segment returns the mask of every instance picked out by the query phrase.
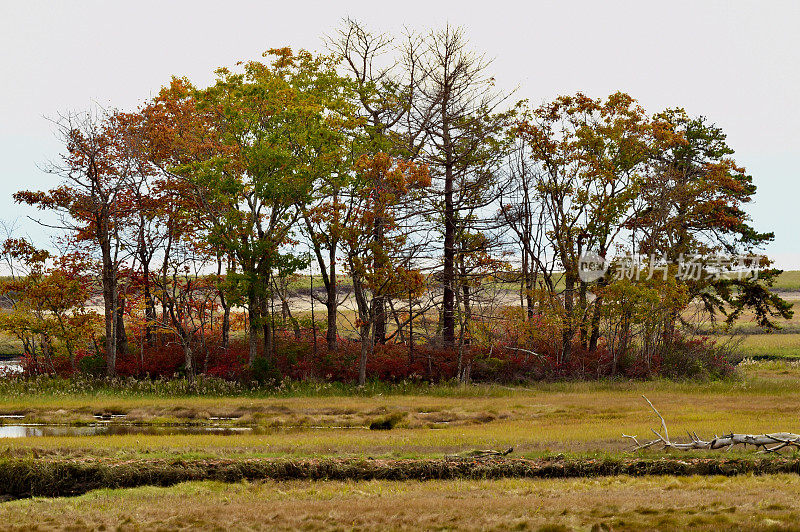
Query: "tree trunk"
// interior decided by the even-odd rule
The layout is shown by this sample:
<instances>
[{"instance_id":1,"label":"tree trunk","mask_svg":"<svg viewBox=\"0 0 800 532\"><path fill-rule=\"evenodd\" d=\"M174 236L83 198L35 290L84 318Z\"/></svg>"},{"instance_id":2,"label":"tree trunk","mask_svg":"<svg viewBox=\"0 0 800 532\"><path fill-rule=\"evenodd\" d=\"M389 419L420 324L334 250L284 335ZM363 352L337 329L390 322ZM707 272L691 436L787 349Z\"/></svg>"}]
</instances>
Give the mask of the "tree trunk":
<instances>
[{"instance_id":1,"label":"tree trunk","mask_svg":"<svg viewBox=\"0 0 800 532\"><path fill-rule=\"evenodd\" d=\"M589 350L592 352L596 351L600 335L600 328L601 314L603 302L603 297L599 295L595 297L591 323L591 333L589 343ZM598 283L598 287L602 287L607 286L608 283L604 277L599 279Z\"/></svg>"},{"instance_id":2,"label":"tree trunk","mask_svg":"<svg viewBox=\"0 0 800 532\"><path fill-rule=\"evenodd\" d=\"M386 344L386 325L387 321L386 310L386 302L384 296L380 295L375 295L372 300L372 314L374 322L373 331L374 344ZM374 240L379 249L383 249L384 245L384 220L380 217L376 217L374 231ZM378 253L376 259L375 269L379 271L387 266Z\"/></svg>"},{"instance_id":3,"label":"tree trunk","mask_svg":"<svg viewBox=\"0 0 800 532\"><path fill-rule=\"evenodd\" d=\"M445 181L445 227L443 277L443 306L442 329L443 342L445 346L450 347L454 346L455 332L454 306L455 298L454 287L455 267L454 263L455 257L455 229L453 195L453 182L452 167L447 165Z\"/></svg>"},{"instance_id":4,"label":"tree trunk","mask_svg":"<svg viewBox=\"0 0 800 532\"><path fill-rule=\"evenodd\" d=\"M360 328L361 346L360 352L358 384L361 386L365 385L366 379L366 365L372 342L371 341L371 324L369 322L361 324Z\"/></svg>"},{"instance_id":5,"label":"tree trunk","mask_svg":"<svg viewBox=\"0 0 800 532\"><path fill-rule=\"evenodd\" d=\"M366 369L367 359L371 351L372 345L372 335L371 337L373 318L371 314L371 306L367 300L365 291L360 277L355 272L352 276L353 293L356 300L359 319L360 320L359 331L361 347L360 351L358 385L364 385L366 380Z\"/></svg>"},{"instance_id":6,"label":"tree trunk","mask_svg":"<svg viewBox=\"0 0 800 532\"><path fill-rule=\"evenodd\" d=\"M372 329L373 333L373 344L386 344L386 304L383 296L377 296L372 299L371 304L372 308L371 313L374 318L374 325Z\"/></svg>"},{"instance_id":7,"label":"tree trunk","mask_svg":"<svg viewBox=\"0 0 800 532\"><path fill-rule=\"evenodd\" d=\"M222 336L222 346L223 350L227 350L229 344L230 332L230 307L224 297L223 295L221 298L221 304L223 307L223 318L221 334Z\"/></svg>"},{"instance_id":8,"label":"tree trunk","mask_svg":"<svg viewBox=\"0 0 800 532\"><path fill-rule=\"evenodd\" d=\"M152 293L149 266L148 262L144 262L143 265L144 289L145 307L145 342L149 345L152 341L152 330L156 320L155 301Z\"/></svg>"},{"instance_id":9,"label":"tree trunk","mask_svg":"<svg viewBox=\"0 0 800 532\"><path fill-rule=\"evenodd\" d=\"M124 320L124 310L126 302L125 295L118 291L115 320L116 326L116 346L117 356L125 357L128 353L128 342Z\"/></svg>"},{"instance_id":10,"label":"tree trunk","mask_svg":"<svg viewBox=\"0 0 800 532\"><path fill-rule=\"evenodd\" d=\"M250 367L252 367L258 355L258 342L260 318L259 311L259 303L251 289L248 307L249 327L249 336L248 340L249 346L249 355L248 359Z\"/></svg>"},{"instance_id":11,"label":"tree trunk","mask_svg":"<svg viewBox=\"0 0 800 532\"><path fill-rule=\"evenodd\" d=\"M441 111L442 127L442 148L444 155L444 168L445 172L444 195L445 204L444 215L445 232L444 237L443 278L443 306L442 329L443 342L445 346L450 347L454 346L455 332L454 305L455 299L455 235L456 231L454 201L454 174L453 151L450 134L450 118L448 109L450 97L450 86L445 84L442 93Z\"/></svg>"},{"instance_id":12,"label":"tree trunk","mask_svg":"<svg viewBox=\"0 0 800 532\"><path fill-rule=\"evenodd\" d=\"M195 375L193 361L193 355L190 342L188 338L182 338L183 349L185 356L185 370L188 382L190 387L194 386L195 379Z\"/></svg>"},{"instance_id":13,"label":"tree trunk","mask_svg":"<svg viewBox=\"0 0 800 532\"><path fill-rule=\"evenodd\" d=\"M567 273L565 277L564 306L564 322L562 332L562 363L567 364L570 360L572 349L572 338L574 334L574 298L575 278L571 273Z\"/></svg>"},{"instance_id":14,"label":"tree trunk","mask_svg":"<svg viewBox=\"0 0 800 532\"><path fill-rule=\"evenodd\" d=\"M326 337L327 347L330 352L335 352L338 348L338 340L337 321L338 307L336 281L333 275L326 289L327 326ZM334 276L333 269L334 268L330 268Z\"/></svg>"},{"instance_id":15,"label":"tree trunk","mask_svg":"<svg viewBox=\"0 0 800 532\"><path fill-rule=\"evenodd\" d=\"M106 367L106 373L108 377L113 377L116 373L116 349L117 345L115 335L117 299L116 295L117 287L116 272L111 257L110 243L107 234L100 237L100 244L102 256L102 286L104 301L105 335Z\"/></svg>"}]
</instances>

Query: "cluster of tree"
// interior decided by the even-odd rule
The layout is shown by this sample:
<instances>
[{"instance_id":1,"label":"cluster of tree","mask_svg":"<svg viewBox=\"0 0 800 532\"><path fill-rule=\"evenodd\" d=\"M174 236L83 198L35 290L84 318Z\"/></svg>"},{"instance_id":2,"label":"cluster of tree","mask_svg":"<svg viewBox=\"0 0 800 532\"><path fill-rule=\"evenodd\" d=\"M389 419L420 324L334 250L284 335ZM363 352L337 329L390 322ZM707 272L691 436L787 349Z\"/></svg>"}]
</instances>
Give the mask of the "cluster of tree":
<instances>
[{"instance_id":1,"label":"cluster of tree","mask_svg":"<svg viewBox=\"0 0 800 532\"><path fill-rule=\"evenodd\" d=\"M759 280L707 275L692 281L615 280L609 275L587 282L579 277L579 259L588 250L605 257L622 250L661 257L668 264L690 254L751 253L773 237L753 230L743 209L756 191L750 176L731 159L722 130L677 108L651 116L623 92L598 100L577 93L533 108L496 89L487 60L469 49L462 31L451 27L394 40L347 19L324 55L273 48L264 62L252 61L217 70L215 83L203 88L177 77L135 112L109 111L66 115L56 122L66 150L50 170L63 179L55 190L17 192L15 200L60 213L64 252L56 261L19 239L6 242L5 255L24 262L28 269L4 287L16 310L3 318L2 327L41 345L26 345L27 352L46 354L54 337L72 355L92 324L85 294L102 285L104 336L96 351L104 353L108 375L114 375L117 356L129 349L125 323L141 323L141 357L154 335L167 331L181 341L188 378L195 375L198 344L214 329L228 346L234 310L244 308L250 365L276 355L276 314L287 317L297 335L301 328L289 305L288 279L312 263L324 288L327 350L337 350L342 297L353 295L360 348L359 381L366 380L366 362L375 344L401 340L413 345L414 333L453 351L462 377L469 373L461 364L474 341L492 341L494 321L511 302L497 296L500 283L518 282L522 323L539 324L545 315L560 333L560 362L569 362L574 347L626 352L635 327L647 331L646 352L664 348L689 303L700 301L712 315L721 311L733 319L751 307L763 325L790 313L789 307L767 289L778 270L762 270Z\"/></svg>"}]
</instances>

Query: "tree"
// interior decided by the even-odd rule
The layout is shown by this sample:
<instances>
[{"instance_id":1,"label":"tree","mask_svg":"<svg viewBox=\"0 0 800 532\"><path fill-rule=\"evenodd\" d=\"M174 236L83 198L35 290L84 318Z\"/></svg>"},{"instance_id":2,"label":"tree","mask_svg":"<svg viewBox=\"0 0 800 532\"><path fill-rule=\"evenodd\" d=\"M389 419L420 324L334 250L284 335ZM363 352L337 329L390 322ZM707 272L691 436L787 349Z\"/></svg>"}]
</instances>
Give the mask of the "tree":
<instances>
[{"instance_id":1,"label":"tree","mask_svg":"<svg viewBox=\"0 0 800 532\"><path fill-rule=\"evenodd\" d=\"M64 184L49 191L21 191L14 195L15 200L45 210L52 210L59 213L63 229L68 230L74 242L98 247L101 259L101 279L103 290L105 325L105 350L108 376L114 376L118 348L124 350L125 337L119 286L121 264L123 260L120 234L125 220L130 213L121 196L126 180L135 169L135 161L131 159L118 112L73 114L61 117L56 123L57 131L66 149L59 163L52 164L47 170L61 177Z\"/></svg>"},{"instance_id":2,"label":"tree","mask_svg":"<svg viewBox=\"0 0 800 532\"><path fill-rule=\"evenodd\" d=\"M356 183L349 200L352 204L351 217L343 229L343 243L346 253L347 266L353 283L353 290L357 305L359 334L361 343L361 353L359 363L359 384L363 385L366 380L366 364L373 345L372 329L376 319L375 307L371 300L397 294L403 295L418 291L423 284L423 278L419 270L411 267L411 258L407 249L409 230L398 221L402 219L400 205L409 206L408 197L431 184L426 166L395 159L383 152L371 157L364 154L358 161ZM384 238L379 242L373 238L375 225L378 219L384 228Z\"/></svg>"},{"instance_id":3,"label":"tree","mask_svg":"<svg viewBox=\"0 0 800 532\"><path fill-rule=\"evenodd\" d=\"M726 316L728 323L732 323L748 308L754 310L758 324L768 329L776 326L772 318L791 318L791 305L769 290L780 270L769 268L770 261L753 255L774 237L774 233L760 233L754 229L744 208L757 191L751 176L731 158L735 151L727 145L725 132L702 117L691 118L683 109L669 109L655 116L656 124L665 137L674 139L653 155L655 170L641 188L641 203L635 217L628 224L633 231L632 238L641 254L661 256L670 264L693 259L702 269L698 279L687 279L686 284L692 299L699 299L712 318L719 312ZM747 272L737 272L737 258L749 256L756 263L748 265L760 271L756 279ZM670 321L674 324L680 316L673 314Z\"/></svg>"},{"instance_id":4,"label":"tree","mask_svg":"<svg viewBox=\"0 0 800 532\"><path fill-rule=\"evenodd\" d=\"M343 67L352 80L354 108L352 112L360 119L359 136L354 146L355 158L361 155L372 157L382 153L411 161L417 157L422 146L424 137L425 121L414 123L410 120L412 108L415 104L415 92L420 43L414 35L408 34L401 59L395 56L395 39L389 35L370 31L357 21L347 18L335 38L329 40L329 47L341 61ZM382 296L372 297L374 319L373 338L375 342L383 344L387 340L386 328L387 320L386 307L392 303ZM372 237L379 246L383 245L385 230L383 221L379 218L374 221ZM328 285L323 273L323 281Z\"/></svg>"},{"instance_id":5,"label":"tree","mask_svg":"<svg viewBox=\"0 0 800 532\"><path fill-rule=\"evenodd\" d=\"M30 357L35 371L50 371L54 369L53 357L58 354L66 355L73 370L76 369L76 356L78 351L92 345L99 316L86 308L92 282L86 257L77 253L54 257L47 251L37 249L26 240L10 238L3 243L2 252L12 266L11 278L0 282L0 294L11 303L11 312L0 313L0 329L17 337L22 343L24 353Z\"/></svg>"},{"instance_id":6,"label":"tree","mask_svg":"<svg viewBox=\"0 0 800 532\"><path fill-rule=\"evenodd\" d=\"M185 180L194 202L193 210L210 248L231 256L239 269L231 278L231 283L240 285L248 306L250 329L250 363L258 357L258 337L263 333L265 356L271 356L274 348L270 323L271 277L275 270L287 272L302 266L302 261L287 248L300 212L297 206L309 204L313 182L335 162L320 160L321 156L332 155L323 146L335 143L332 158L339 157L337 133L342 119L335 108L327 106L338 87L328 84L336 74L331 60L302 52L295 56L288 48L269 51L274 58L271 63L249 62L242 65L242 73L219 68L217 84L202 90L187 87L173 95L165 94L167 109L175 108L180 116L186 116L185 109L196 109L202 119L195 124L189 140L184 140L180 129L169 130L167 145L183 146L184 155L172 163L169 171ZM193 121L190 113L184 120Z\"/></svg>"},{"instance_id":7,"label":"tree","mask_svg":"<svg viewBox=\"0 0 800 532\"><path fill-rule=\"evenodd\" d=\"M484 179L493 177L488 170L492 160L500 156L498 139L508 116L495 111L505 98L494 90L494 79L485 74L489 64L484 58L469 51L462 30L447 25L443 30L430 32L426 40L426 48L420 57L418 67L420 74L414 78L414 121L425 134L426 142L423 159L429 166L434 183L439 183L431 196L442 230L444 243L442 275L443 296L441 321L443 343L453 347L455 339L455 304L458 285L457 259L460 209L475 209L475 204L459 205L457 200L460 193L481 202L485 199L473 193L476 186L485 186Z\"/></svg>"},{"instance_id":8,"label":"tree","mask_svg":"<svg viewBox=\"0 0 800 532\"><path fill-rule=\"evenodd\" d=\"M583 252L592 251L602 257L606 256L630 217L652 154L661 140L644 111L628 94L616 93L604 100L594 100L580 93L574 96L563 96L530 112L520 120L516 128L522 153L517 172L510 174L516 182L510 189L519 203L506 203L501 212L514 229L527 259L541 275L540 279L550 293L549 304L561 307L562 323L562 362L569 362L576 327L581 326L582 340L586 344L587 318L591 315L591 350L597 345L602 297L595 297L593 315L588 312L587 284L579 278L579 258ZM553 273L557 269L564 271L564 294L558 298Z\"/></svg>"}]
</instances>

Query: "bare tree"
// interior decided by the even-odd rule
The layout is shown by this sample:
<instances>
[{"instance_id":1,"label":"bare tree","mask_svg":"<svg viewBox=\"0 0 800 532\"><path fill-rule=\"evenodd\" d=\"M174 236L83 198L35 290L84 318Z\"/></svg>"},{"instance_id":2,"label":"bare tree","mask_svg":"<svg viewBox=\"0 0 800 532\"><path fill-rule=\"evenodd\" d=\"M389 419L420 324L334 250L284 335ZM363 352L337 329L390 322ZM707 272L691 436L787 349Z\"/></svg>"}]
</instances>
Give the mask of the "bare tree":
<instances>
[{"instance_id":1,"label":"bare tree","mask_svg":"<svg viewBox=\"0 0 800 532\"><path fill-rule=\"evenodd\" d=\"M499 105L507 99L495 89L493 79L486 73L490 62L469 50L462 30L448 25L443 29L430 32L425 39L424 50L418 55L417 68L420 74L413 79L415 96L412 102L412 119L424 131L426 140L423 158L430 166L432 176L437 186L431 197L436 216L443 227L443 262L441 279L443 287L441 324L443 341L446 346L453 346L455 341L455 305L458 286L457 257L459 245L459 219L466 219L459 211L475 209L475 201L482 202L486 199L474 193L491 177L491 161L497 157L498 137L506 116L497 112Z\"/></svg>"}]
</instances>

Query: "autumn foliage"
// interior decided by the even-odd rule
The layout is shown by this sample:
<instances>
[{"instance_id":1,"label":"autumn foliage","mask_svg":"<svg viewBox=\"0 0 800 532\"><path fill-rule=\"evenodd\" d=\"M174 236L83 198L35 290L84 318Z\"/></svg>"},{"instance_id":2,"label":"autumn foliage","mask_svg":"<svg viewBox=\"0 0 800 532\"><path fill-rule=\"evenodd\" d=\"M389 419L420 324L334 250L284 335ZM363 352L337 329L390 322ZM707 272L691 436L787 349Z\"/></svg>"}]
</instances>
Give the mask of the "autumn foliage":
<instances>
[{"instance_id":1,"label":"autumn foliage","mask_svg":"<svg viewBox=\"0 0 800 532\"><path fill-rule=\"evenodd\" d=\"M284 47L265 51L264 58L218 69L206 88L176 76L137 109L68 114L55 122L64 153L47 169L62 181L53 190L16 192L15 201L58 215L57 252L41 250L11 234L1 250L13 274L0 288L8 310L0 315L0 329L21 341L28 373L185 377L191 385L199 374L264 384L286 378L351 381L405 379L516 382L538 379L673 376L724 376L735 358L731 350L686 329L683 316L692 307L729 324L751 310L760 326L770 328L791 315L790 306L769 289L778 272L764 256L759 278L734 277L736 266L712 260L720 254L754 255L774 235L754 230L745 209L756 191L751 177L734 159L721 129L678 108L650 114L631 96L621 91L599 99L580 93L555 98L536 107L498 91L483 59L470 51L462 31L447 27L398 48L403 56L384 61L391 40L348 21L327 55ZM587 251L617 267L622 253L658 257L667 276L581 278L581 259ZM674 264L686 256L699 257L697 278L680 279Z\"/></svg>"}]
</instances>

